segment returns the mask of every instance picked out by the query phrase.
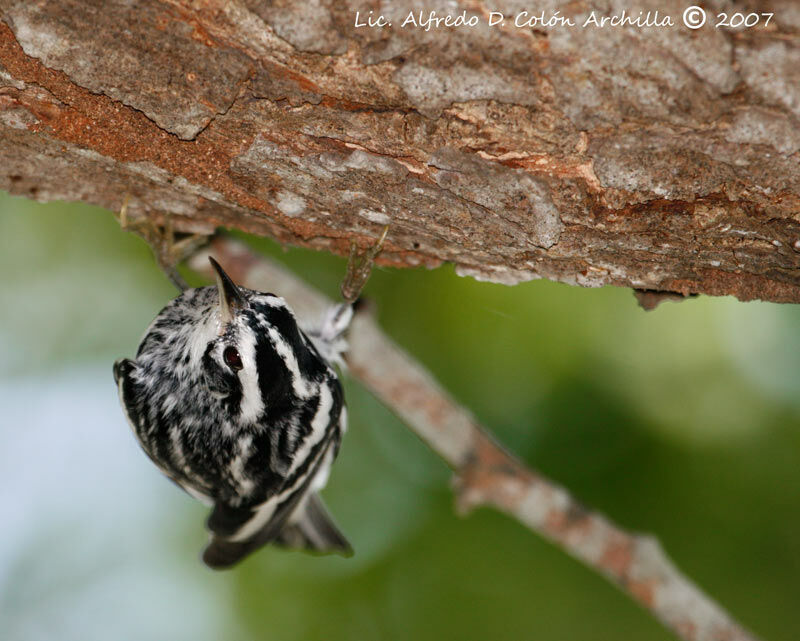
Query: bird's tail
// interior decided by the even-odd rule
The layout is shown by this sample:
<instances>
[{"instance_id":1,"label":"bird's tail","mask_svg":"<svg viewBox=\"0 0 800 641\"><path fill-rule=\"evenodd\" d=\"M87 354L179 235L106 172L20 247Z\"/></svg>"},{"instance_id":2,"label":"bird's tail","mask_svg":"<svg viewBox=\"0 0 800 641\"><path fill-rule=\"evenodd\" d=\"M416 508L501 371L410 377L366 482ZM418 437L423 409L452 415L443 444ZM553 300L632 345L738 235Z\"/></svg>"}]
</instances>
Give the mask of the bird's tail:
<instances>
[{"instance_id":1,"label":"bird's tail","mask_svg":"<svg viewBox=\"0 0 800 641\"><path fill-rule=\"evenodd\" d=\"M322 553L336 553L346 556L351 556L353 552L351 545L338 528L319 495L311 494L293 517L276 538L275 543L286 547Z\"/></svg>"}]
</instances>

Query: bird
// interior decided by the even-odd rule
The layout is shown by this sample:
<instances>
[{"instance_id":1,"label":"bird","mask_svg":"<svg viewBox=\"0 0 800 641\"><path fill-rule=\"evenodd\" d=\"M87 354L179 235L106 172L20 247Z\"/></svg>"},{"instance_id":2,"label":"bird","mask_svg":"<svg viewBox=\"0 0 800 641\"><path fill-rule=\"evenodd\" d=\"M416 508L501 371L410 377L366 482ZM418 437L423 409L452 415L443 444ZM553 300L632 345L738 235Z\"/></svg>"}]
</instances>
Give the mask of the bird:
<instances>
[{"instance_id":1,"label":"bird","mask_svg":"<svg viewBox=\"0 0 800 641\"><path fill-rule=\"evenodd\" d=\"M138 443L158 469L186 492L212 508L206 524L211 536L201 558L212 569L230 568L266 544L350 556L353 549L325 507L319 493L325 485L346 428L347 414L342 387L335 365L341 365L346 343L344 336L354 311L350 301L330 308L318 329L304 332L284 298L237 286L214 258L209 258L216 276L216 285L186 289L161 310L144 334L134 359L118 359L112 367L122 406Z\"/></svg>"}]
</instances>

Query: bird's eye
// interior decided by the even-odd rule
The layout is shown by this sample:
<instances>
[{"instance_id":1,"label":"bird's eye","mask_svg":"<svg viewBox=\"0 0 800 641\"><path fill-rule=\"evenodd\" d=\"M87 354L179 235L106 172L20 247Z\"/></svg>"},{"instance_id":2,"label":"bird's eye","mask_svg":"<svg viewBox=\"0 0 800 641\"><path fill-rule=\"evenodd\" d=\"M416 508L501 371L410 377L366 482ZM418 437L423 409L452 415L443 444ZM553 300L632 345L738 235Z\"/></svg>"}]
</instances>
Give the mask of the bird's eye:
<instances>
[{"instance_id":1,"label":"bird's eye","mask_svg":"<svg viewBox=\"0 0 800 641\"><path fill-rule=\"evenodd\" d=\"M237 371L241 370L244 367L238 351L235 347L229 346L224 349L223 358L225 362L232 370Z\"/></svg>"}]
</instances>

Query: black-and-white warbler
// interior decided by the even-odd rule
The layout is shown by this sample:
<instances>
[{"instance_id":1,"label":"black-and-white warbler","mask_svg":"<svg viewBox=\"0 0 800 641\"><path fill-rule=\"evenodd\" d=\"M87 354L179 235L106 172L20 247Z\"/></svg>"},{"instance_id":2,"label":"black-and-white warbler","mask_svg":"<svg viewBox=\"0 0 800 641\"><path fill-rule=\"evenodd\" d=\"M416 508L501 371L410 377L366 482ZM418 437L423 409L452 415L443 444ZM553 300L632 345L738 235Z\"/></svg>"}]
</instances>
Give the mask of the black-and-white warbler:
<instances>
[{"instance_id":1,"label":"black-and-white warbler","mask_svg":"<svg viewBox=\"0 0 800 641\"><path fill-rule=\"evenodd\" d=\"M237 287L213 258L218 285L186 290L158 314L139 345L135 360L121 359L113 367L124 411L142 448L165 475L197 499L214 506L206 524L212 535L203 555L204 561L213 568L227 568L269 542L292 547L351 554L351 548L330 517L317 493L325 484L347 423L342 388L332 365L340 362L345 343L343 336L353 314L350 304L333 307L317 331L303 332L283 298Z\"/></svg>"}]
</instances>

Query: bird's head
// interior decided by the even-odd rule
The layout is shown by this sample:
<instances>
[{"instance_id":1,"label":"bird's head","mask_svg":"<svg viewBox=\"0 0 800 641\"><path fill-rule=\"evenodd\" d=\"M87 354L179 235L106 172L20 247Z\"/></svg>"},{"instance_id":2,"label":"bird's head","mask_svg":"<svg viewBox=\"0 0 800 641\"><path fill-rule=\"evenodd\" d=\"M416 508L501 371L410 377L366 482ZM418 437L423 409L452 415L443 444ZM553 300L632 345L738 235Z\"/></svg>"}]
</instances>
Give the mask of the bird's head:
<instances>
[{"instance_id":1,"label":"bird's head","mask_svg":"<svg viewBox=\"0 0 800 641\"><path fill-rule=\"evenodd\" d=\"M327 365L299 327L293 314L283 299L270 293L263 293L237 286L219 264L211 258L217 281L216 286L188 290L167 306L154 321L140 345L136 361L151 374L151 380L161 378L183 403L191 403L194 395L208 394L222 404L231 422L246 425L277 419L302 406L304 400L312 396L317 385L329 370Z\"/></svg>"}]
</instances>

